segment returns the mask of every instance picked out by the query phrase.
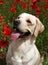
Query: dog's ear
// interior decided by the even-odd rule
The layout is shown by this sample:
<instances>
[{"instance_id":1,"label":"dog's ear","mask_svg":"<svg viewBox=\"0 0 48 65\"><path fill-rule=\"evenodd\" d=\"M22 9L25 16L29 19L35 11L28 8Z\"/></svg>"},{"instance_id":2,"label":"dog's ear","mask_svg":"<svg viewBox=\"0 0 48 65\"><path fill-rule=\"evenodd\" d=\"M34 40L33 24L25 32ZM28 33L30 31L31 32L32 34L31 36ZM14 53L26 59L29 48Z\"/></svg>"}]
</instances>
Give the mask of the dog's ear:
<instances>
[{"instance_id":1,"label":"dog's ear","mask_svg":"<svg viewBox=\"0 0 48 65\"><path fill-rule=\"evenodd\" d=\"M36 19L36 27L34 33L35 37L39 36L38 35L38 33L42 33L44 30L44 26L37 17Z\"/></svg>"}]
</instances>

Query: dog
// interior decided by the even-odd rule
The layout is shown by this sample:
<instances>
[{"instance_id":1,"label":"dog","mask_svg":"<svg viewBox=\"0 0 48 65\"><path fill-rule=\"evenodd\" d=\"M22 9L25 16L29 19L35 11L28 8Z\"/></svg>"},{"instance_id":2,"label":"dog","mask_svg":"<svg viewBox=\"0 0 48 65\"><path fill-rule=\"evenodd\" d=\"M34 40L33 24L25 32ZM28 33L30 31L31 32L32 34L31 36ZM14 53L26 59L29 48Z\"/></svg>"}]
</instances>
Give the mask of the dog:
<instances>
[{"instance_id":1,"label":"dog","mask_svg":"<svg viewBox=\"0 0 48 65\"><path fill-rule=\"evenodd\" d=\"M42 33L44 30L44 26L38 18L33 15L27 13L23 13L21 14L14 20L13 24L12 28L13 26L13 33L11 34L12 38L11 37L12 41L9 45L8 51L7 52L6 59L7 65L42 65L42 59L40 54L35 44L36 39L39 33ZM15 35L15 40L13 40L13 39ZM16 37L17 37L17 38L16 39Z\"/></svg>"}]
</instances>

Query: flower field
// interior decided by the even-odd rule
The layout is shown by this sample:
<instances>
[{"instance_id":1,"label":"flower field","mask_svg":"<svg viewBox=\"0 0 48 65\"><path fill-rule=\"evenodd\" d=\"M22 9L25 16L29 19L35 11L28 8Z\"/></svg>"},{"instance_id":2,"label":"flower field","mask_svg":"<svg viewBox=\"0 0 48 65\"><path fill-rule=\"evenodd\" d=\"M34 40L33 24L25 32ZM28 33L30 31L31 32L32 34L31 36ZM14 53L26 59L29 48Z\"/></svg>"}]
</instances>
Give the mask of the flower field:
<instances>
[{"instance_id":1,"label":"flower field","mask_svg":"<svg viewBox=\"0 0 48 65\"><path fill-rule=\"evenodd\" d=\"M41 54L44 55L44 60L43 65L48 65L48 0L0 0L0 65L6 65L5 60L6 54L8 47L10 40L11 42L10 36L12 32L12 22L13 22L15 18L17 18L18 15L24 12L32 14L39 18L43 24L44 24L45 28L44 32L37 37L37 39L36 44Z\"/></svg>"}]
</instances>

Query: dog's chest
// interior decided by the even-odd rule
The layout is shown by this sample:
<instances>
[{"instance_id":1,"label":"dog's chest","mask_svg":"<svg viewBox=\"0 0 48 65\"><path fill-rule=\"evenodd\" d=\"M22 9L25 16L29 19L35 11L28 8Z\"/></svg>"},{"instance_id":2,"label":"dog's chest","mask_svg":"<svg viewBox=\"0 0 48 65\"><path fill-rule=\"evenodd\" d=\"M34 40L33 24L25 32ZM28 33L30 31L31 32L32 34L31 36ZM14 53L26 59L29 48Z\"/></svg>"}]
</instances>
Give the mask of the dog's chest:
<instances>
[{"instance_id":1,"label":"dog's chest","mask_svg":"<svg viewBox=\"0 0 48 65\"><path fill-rule=\"evenodd\" d=\"M27 64L30 63L34 64L34 62L36 62L38 54L37 56L36 51L37 50L33 42L33 44L29 41L31 40L27 40L27 41L22 43L22 44L18 46L17 51L14 52L14 54L15 58L17 55L22 61L22 62L26 64L27 62Z\"/></svg>"},{"instance_id":2,"label":"dog's chest","mask_svg":"<svg viewBox=\"0 0 48 65\"><path fill-rule=\"evenodd\" d=\"M18 48L18 50L23 52L25 55L32 47L32 43L31 45L30 40L26 40L28 41L22 43Z\"/></svg>"}]
</instances>

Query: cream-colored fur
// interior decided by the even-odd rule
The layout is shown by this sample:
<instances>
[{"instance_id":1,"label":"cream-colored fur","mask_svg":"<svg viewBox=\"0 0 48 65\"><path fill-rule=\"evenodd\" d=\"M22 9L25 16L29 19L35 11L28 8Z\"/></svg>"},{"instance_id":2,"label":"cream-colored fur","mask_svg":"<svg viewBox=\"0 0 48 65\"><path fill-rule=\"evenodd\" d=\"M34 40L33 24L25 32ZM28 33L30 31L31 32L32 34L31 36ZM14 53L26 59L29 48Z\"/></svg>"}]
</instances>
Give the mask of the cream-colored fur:
<instances>
[{"instance_id":1,"label":"cream-colored fur","mask_svg":"<svg viewBox=\"0 0 48 65\"><path fill-rule=\"evenodd\" d=\"M40 21L39 19L34 16L30 14L25 13L21 13L23 14L19 15L20 19L19 17L20 22L19 29L23 32L31 31L29 32L32 34L26 37L17 39L17 40L11 42L9 46L6 58L7 64L8 65L42 65L42 63L41 59L40 54L35 44L36 38L39 32L42 32L44 30L44 26L43 25ZM31 25L28 26L27 24L29 24L25 21L28 19L31 21Z\"/></svg>"}]
</instances>

